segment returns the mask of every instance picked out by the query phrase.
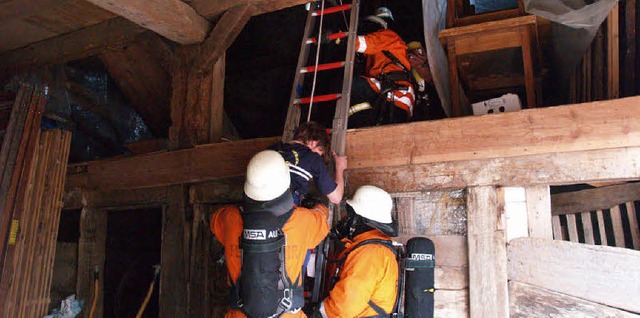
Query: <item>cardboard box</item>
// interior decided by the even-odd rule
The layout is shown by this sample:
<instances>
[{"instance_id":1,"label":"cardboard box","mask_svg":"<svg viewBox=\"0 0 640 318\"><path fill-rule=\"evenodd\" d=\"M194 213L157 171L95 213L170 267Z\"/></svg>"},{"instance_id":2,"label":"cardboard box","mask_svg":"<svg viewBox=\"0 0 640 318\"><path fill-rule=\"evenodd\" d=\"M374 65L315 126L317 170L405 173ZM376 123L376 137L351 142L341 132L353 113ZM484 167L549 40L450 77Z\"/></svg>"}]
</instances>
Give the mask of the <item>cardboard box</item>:
<instances>
[{"instance_id":1,"label":"cardboard box","mask_svg":"<svg viewBox=\"0 0 640 318\"><path fill-rule=\"evenodd\" d=\"M472 104L473 115L481 115L495 113L511 112L521 110L521 103L519 97L515 94L509 93L497 98L495 98L480 102Z\"/></svg>"}]
</instances>

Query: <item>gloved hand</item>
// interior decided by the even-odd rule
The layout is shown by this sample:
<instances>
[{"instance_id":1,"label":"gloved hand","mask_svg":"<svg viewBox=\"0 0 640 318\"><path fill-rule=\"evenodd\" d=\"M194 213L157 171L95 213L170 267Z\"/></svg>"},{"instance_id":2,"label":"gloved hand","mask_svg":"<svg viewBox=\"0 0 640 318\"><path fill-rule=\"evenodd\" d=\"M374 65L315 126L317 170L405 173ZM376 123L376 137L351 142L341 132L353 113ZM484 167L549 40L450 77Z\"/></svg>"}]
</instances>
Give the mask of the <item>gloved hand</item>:
<instances>
[{"instance_id":1,"label":"gloved hand","mask_svg":"<svg viewBox=\"0 0 640 318\"><path fill-rule=\"evenodd\" d=\"M301 206L305 208L310 209L314 208L316 205L321 204L323 203L321 198L316 196L312 194L306 194L301 203Z\"/></svg>"}]
</instances>

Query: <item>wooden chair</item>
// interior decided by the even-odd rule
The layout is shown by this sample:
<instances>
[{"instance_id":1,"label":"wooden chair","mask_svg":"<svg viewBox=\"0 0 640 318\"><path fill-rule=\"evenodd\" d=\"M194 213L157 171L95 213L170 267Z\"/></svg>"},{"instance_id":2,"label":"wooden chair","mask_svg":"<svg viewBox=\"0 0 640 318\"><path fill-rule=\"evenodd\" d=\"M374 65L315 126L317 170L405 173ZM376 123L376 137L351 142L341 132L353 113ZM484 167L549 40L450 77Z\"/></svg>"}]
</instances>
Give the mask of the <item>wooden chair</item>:
<instances>
[{"instance_id":1,"label":"wooden chair","mask_svg":"<svg viewBox=\"0 0 640 318\"><path fill-rule=\"evenodd\" d=\"M458 56L466 54L518 47L522 48L522 53L524 72L524 79L526 91L526 108L537 107L533 66L533 56L538 50L537 27L537 17L533 15L528 15L503 20L487 22L442 30L439 34L439 38L442 44L446 46L449 60L452 109L452 117L458 117L463 115L460 103L460 90L458 68Z\"/></svg>"},{"instance_id":2,"label":"wooden chair","mask_svg":"<svg viewBox=\"0 0 640 318\"><path fill-rule=\"evenodd\" d=\"M512 18L525 15L523 0L518 0L518 8L495 11L477 14L475 12L475 7L470 4L469 0L447 0L447 6L446 27L449 28L469 25Z\"/></svg>"}]
</instances>

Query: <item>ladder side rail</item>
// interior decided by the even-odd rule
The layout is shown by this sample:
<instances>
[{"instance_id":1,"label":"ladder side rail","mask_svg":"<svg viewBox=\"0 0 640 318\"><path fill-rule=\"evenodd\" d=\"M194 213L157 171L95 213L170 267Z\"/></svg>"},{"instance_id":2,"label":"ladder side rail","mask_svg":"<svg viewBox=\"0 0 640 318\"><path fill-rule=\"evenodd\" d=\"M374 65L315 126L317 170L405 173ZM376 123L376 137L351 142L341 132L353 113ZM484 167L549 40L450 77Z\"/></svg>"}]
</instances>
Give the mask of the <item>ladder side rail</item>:
<instances>
[{"instance_id":1,"label":"ladder side rail","mask_svg":"<svg viewBox=\"0 0 640 318\"><path fill-rule=\"evenodd\" d=\"M310 49L310 45L306 43L311 36L314 26L315 17L313 15L314 10L313 9L315 2L312 2L307 17L303 38L301 44L300 52L297 66L295 71L295 75L288 108L282 139L283 142L287 142L293 139L294 132L299 123L301 114L301 108L295 102L298 97L297 94L297 88L303 86L305 74L299 71L306 65L308 58Z\"/></svg>"},{"instance_id":2,"label":"ladder side rail","mask_svg":"<svg viewBox=\"0 0 640 318\"><path fill-rule=\"evenodd\" d=\"M341 99L337 100L336 109L332 125L332 135L331 148L340 156L345 156L346 140L346 134L348 125L348 112L350 104L350 100L353 76L354 61L355 55L355 45L357 37L357 30L360 5L360 0L353 0L350 17L349 34L345 62L342 91Z\"/></svg>"}]
</instances>

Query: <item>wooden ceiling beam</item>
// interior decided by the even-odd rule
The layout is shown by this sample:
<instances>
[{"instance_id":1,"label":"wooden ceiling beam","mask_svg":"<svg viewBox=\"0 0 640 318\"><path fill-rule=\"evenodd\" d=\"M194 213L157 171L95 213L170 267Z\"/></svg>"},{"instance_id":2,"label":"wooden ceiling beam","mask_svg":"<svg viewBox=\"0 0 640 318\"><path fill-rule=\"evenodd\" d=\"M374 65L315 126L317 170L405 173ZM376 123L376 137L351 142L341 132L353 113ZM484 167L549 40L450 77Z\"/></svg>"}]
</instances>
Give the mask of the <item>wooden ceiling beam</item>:
<instances>
[{"instance_id":1,"label":"wooden ceiling beam","mask_svg":"<svg viewBox=\"0 0 640 318\"><path fill-rule=\"evenodd\" d=\"M244 5L251 5L257 9L252 15L256 15L271 12L290 7L311 2L310 0L233 0L220 0L216 1L206 0L192 0L191 4L196 11L202 16L209 18L216 17L232 7Z\"/></svg>"},{"instance_id":2,"label":"wooden ceiling beam","mask_svg":"<svg viewBox=\"0 0 640 318\"><path fill-rule=\"evenodd\" d=\"M34 43L19 49L0 54L0 77L7 77L40 66L61 63L84 58L97 54L108 48L121 48L135 40L137 36L147 31L147 30L123 18L113 18L89 27L57 37Z\"/></svg>"},{"instance_id":3,"label":"wooden ceiling beam","mask_svg":"<svg viewBox=\"0 0 640 318\"><path fill-rule=\"evenodd\" d=\"M37 14L37 13L60 4L60 0L11 0L0 2L0 23L10 20L19 19Z\"/></svg>"},{"instance_id":4,"label":"wooden ceiling beam","mask_svg":"<svg viewBox=\"0 0 640 318\"><path fill-rule=\"evenodd\" d=\"M552 184L632 179L639 177L640 158L640 96L621 99L558 107L534 109L512 113L498 114L352 130L348 132L346 153L349 158L349 184L386 182L384 186L394 192L404 184L410 185L418 190L441 184L464 187L475 182L473 178L484 178L482 182L500 185ZM87 172L68 176L68 186L95 189L140 188L205 181L243 175L247 163L253 154L266 148L279 138L274 137L217 144L211 144L183 150L116 160L92 162L87 164ZM369 175L357 181L350 175L360 168L358 174ZM596 154L589 154L589 150L598 150ZM583 174L571 175L583 170ZM397 191L412 191L404 188Z\"/></svg>"},{"instance_id":5,"label":"wooden ceiling beam","mask_svg":"<svg viewBox=\"0 0 640 318\"><path fill-rule=\"evenodd\" d=\"M202 45L202 49L198 59L194 65L201 74L210 71L219 58L225 53L227 49L234 41L256 10L252 5L245 4L234 7L226 11L209 35L206 40Z\"/></svg>"},{"instance_id":6,"label":"wooden ceiling beam","mask_svg":"<svg viewBox=\"0 0 640 318\"><path fill-rule=\"evenodd\" d=\"M119 15L143 27L153 31L169 39L181 44L193 44L202 42L205 38L210 29L210 23L196 12L192 7L180 0L122 0L118 1L106 0L87 0L88 2Z\"/></svg>"}]
</instances>

